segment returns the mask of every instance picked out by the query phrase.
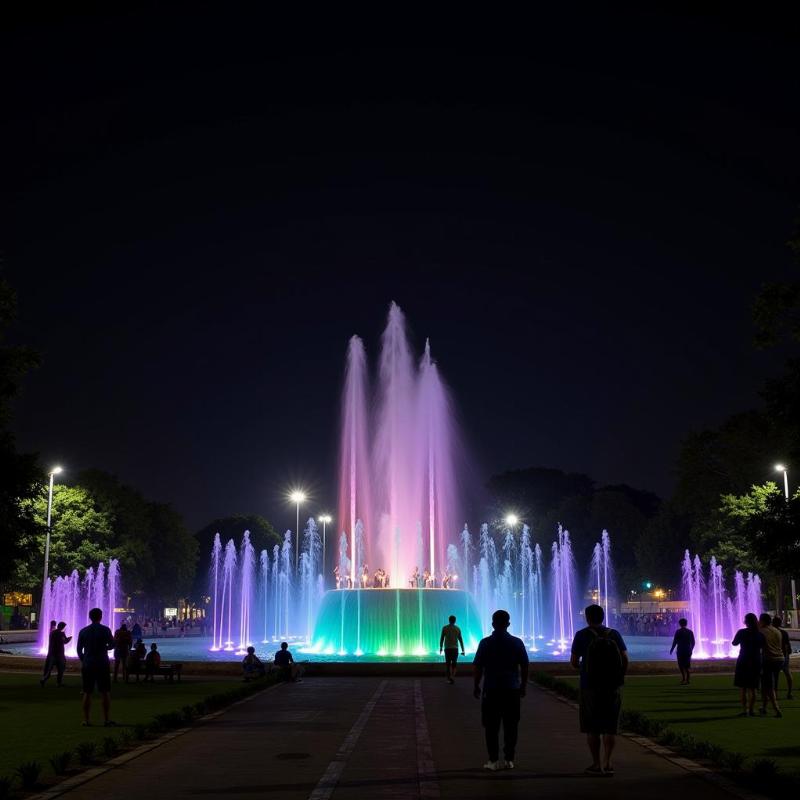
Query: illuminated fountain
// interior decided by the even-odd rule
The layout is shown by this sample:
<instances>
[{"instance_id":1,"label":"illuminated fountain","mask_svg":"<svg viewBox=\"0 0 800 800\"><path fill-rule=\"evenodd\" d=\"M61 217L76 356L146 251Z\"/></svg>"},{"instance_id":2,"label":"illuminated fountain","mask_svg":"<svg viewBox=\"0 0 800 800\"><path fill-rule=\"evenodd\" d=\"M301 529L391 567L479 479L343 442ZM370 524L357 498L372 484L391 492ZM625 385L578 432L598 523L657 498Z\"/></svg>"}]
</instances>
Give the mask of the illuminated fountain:
<instances>
[{"instance_id":1,"label":"illuminated fountain","mask_svg":"<svg viewBox=\"0 0 800 800\"><path fill-rule=\"evenodd\" d=\"M605 617L605 625L613 627L610 599L610 591L613 585L613 571L611 561L611 551L609 532L603 529L600 542L596 543L592 555L590 583L592 595L597 598L595 602L604 609Z\"/></svg>"},{"instance_id":2,"label":"illuminated fountain","mask_svg":"<svg viewBox=\"0 0 800 800\"><path fill-rule=\"evenodd\" d=\"M735 571L734 576L734 587L733 596L728 593L722 567L713 556L710 560L707 578L699 556L692 557L687 549L682 564L682 578L684 593L688 607L687 618L689 626L693 631L697 643L694 655L700 658L720 658L736 656L739 651L730 644L736 631L744 626L744 614L751 612L759 615L763 609L760 578L757 574Z\"/></svg>"},{"instance_id":3,"label":"illuminated fountain","mask_svg":"<svg viewBox=\"0 0 800 800\"><path fill-rule=\"evenodd\" d=\"M110 559L107 571L103 562L99 563L96 569L89 567L82 580L76 569L68 576L61 576L54 579L48 578L43 591L41 621L38 645L40 652L47 653L50 620L62 621L66 622L66 633L74 639L67 646L67 655L76 656L77 634L79 630L89 624L88 614L89 610L96 607L103 611L102 623L114 630L116 625L115 609L121 592L119 563L116 559Z\"/></svg>"}]
</instances>

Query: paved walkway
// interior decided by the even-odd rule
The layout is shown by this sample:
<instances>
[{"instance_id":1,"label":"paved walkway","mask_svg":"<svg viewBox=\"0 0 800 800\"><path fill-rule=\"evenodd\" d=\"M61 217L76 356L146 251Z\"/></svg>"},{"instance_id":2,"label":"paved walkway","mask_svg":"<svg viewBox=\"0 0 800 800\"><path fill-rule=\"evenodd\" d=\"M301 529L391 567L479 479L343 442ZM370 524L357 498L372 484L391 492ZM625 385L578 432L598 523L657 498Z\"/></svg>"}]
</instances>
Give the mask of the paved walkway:
<instances>
[{"instance_id":1,"label":"paved walkway","mask_svg":"<svg viewBox=\"0 0 800 800\"><path fill-rule=\"evenodd\" d=\"M299 684L278 687L232 708L227 713L68 793L69 799L106 797L187 798L238 798L267 797L294 800L417 798L590 798L642 797L653 800L731 799L723 790L629 740L620 738L616 760L617 775L612 778L591 778L581 773L589 760L573 709L532 686L524 702L516 771L491 774L480 767L485 760L478 702L471 697L471 679L459 679L454 687L433 678L311 678Z\"/></svg>"}]
</instances>

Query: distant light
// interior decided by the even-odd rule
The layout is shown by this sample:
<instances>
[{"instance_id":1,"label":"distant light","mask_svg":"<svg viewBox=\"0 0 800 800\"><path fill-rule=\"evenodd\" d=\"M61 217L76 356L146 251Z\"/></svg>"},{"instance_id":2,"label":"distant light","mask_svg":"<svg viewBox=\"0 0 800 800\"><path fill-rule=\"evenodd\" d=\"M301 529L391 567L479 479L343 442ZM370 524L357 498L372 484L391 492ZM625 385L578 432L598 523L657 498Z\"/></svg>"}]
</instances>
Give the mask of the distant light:
<instances>
[{"instance_id":1,"label":"distant light","mask_svg":"<svg viewBox=\"0 0 800 800\"><path fill-rule=\"evenodd\" d=\"M56 466L52 468L51 473L53 475L62 473L63 469L61 466Z\"/></svg>"},{"instance_id":2,"label":"distant light","mask_svg":"<svg viewBox=\"0 0 800 800\"><path fill-rule=\"evenodd\" d=\"M289 496L290 500L294 503L299 504L303 503L306 499L306 496L304 492L300 490L293 490Z\"/></svg>"},{"instance_id":3,"label":"distant light","mask_svg":"<svg viewBox=\"0 0 800 800\"><path fill-rule=\"evenodd\" d=\"M517 525L519 521L518 517L514 514L510 514L505 517L505 522L508 527L513 527Z\"/></svg>"},{"instance_id":4,"label":"distant light","mask_svg":"<svg viewBox=\"0 0 800 800\"><path fill-rule=\"evenodd\" d=\"M323 523L328 524L332 522L332 517L329 515L325 514L319 516L319 521Z\"/></svg>"},{"instance_id":5,"label":"distant light","mask_svg":"<svg viewBox=\"0 0 800 800\"><path fill-rule=\"evenodd\" d=\"M786 467L782 464L776 464L775 466L775 470L778 471L786 471Z\"/></svg>"}]
</instances>

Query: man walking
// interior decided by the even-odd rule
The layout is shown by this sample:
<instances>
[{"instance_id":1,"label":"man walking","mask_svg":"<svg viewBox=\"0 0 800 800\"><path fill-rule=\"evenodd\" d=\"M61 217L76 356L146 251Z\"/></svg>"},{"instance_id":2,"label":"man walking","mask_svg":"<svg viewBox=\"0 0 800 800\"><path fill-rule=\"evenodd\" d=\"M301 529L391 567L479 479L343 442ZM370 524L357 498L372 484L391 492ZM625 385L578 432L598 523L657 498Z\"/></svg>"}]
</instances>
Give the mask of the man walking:
<instances>
[{"instance_id":1,"label":"man walking","mask_svg":"<svg viewBox=\"0 0 800 800\"><path fill-rule=\"evenodd\" d=\"M677 647L677 663L682 676L681 684L685 685L690 683L691 658L695 644L695 638L693 633L688 627L688 622L685 618L679 619L679 627L674 636L672 645L670 651L670 655Z\"/></svg>"},{"instance_id":2,"label":"man walking","mask_svg":"<svg viewBox=\"0 0 800 800\"><path fill-rule=\"evenodd\" d=\"M55 667L57 671L57 686L61 687L66 666L65 645L71 641L72 637L67 637L64 632L67 623L61 621L55 629L52 629L49 635L48 652L45 673L39 683L43 688L51 674L52 668Z\"/></svg>"},{"instance_id":3,"label":"man walking","mask_svg":"<svg viewBox=\"0 0 800 800\"><path fill-rule=\"evenodd\" d=\"M90 624L79 632L77 644L77 651L81 664L83 691L82 707L84 720L82 725L90 726L89 718L92 694L96 686L101 695L104 721L106 727L115 725L109 718L110 704L110 666L108 652L114 648L114 640L111 630L106 626L101 624L102 610L94 607L89 613Z\"/></svg>"},{"instance_id":4,"label":"man walking","mask_svg":"<svg viewBox=\"0 0 800 800\"><path fill-rule=\"evenodd\" d=\"M603 626L604 614L603 608L597 605L590 605L585 610L585 617L588 625L575 634L571 650L571 665L580 671L580 731L585 733L593 761L586 770L588 774L613 776L612 756L621 713L622 687L628 664L626 647L621 635L617 631ZM601 763L601 738L603 743L604 757Z\"/></svg>"},{"instance_id":5,"label":"man walking","mask_svg":"<svg viewBox=\"0 0 800 800\"><path fill-rule=\"evenodd\" d=\"M453 685L456 672L457 662L458 658L459 646L461 650L461 656L465 655L462 634L460 628L455 625L456 617L452 615L449 618L449 624L442 628L440 639L440 655L444 651L446 670L446 676L449 683Z\"/></svg>"},{"instance_id":6,"label":"man walking","mask_svg":"<svg viewBox=\"0 0 800 800\"><path fill-rule=\"evenodd\" d=\"M513 769L520 714L520 698L525 697L528 679L529 661L525 645L520 639L509 634L510 616L506 610L496 610L492 617L493 634L481 640L474 658L474 697L481 700L481 713L489 759L483 766L489 770ZM499 759L499 734L501 723L503 728L503 743L504 759Z\"/></svg>"}]
</instances>

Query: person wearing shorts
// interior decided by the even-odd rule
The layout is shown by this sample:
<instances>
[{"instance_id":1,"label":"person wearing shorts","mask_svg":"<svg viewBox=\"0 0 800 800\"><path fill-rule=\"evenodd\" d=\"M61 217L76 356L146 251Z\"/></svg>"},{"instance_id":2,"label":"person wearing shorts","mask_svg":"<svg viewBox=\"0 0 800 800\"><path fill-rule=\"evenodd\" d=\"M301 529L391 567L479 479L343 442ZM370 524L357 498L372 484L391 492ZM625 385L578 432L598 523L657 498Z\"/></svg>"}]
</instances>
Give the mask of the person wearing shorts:
<instances>
[{"instance_id":1,"label":"person wearing shorts","mask_svg":"<svg viewBox=\"0 0 800 800\"><path fill-rule=\"evenodd\" d=\"M440 654L444 649L447 682L453 685L456 672L459 650L459 645L461 650L461 655L464 655L464 644L460 628L455 625L456 617L452 615L449 618L449 624L442 628L440 639Z\"/></svg>"},{"instance_id":2,"label":"person wearing shorts","mask_svg":"<svg viewBox=\"0 0 800 800\"><path fill-rule=\"evenodd\" d=\"M762 613L759 617L759 629L764 639L764 643L761 678L762 702L760 713L763 717L767 712L767 705L771 704L777 718L782 718L782 713L777 702L775 689L778 678L783 669L784 660L783 645L780 631L772 625L772 616L767 613Z\"/></svg>"},{"instance_id":3,"label":"person wearing shorts","mask_svg":"<svg viewBox=\"0 0 800 800\"><path fill-rule=\"evenodd\" d=\"M91 624L81 630L78 635L77 650L81 665L83 696L82 705L84 726L90 726L91 697L95 689L101 694L104 722L107 727L115 724L109 719L110 707L110 665L108 652L114 649L114 640L111 630L106 626L101 624L102 610L94 607L89 613Z\"/></svg>"}]
</instances>

